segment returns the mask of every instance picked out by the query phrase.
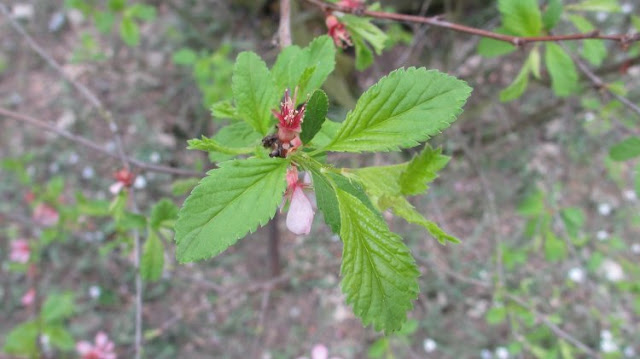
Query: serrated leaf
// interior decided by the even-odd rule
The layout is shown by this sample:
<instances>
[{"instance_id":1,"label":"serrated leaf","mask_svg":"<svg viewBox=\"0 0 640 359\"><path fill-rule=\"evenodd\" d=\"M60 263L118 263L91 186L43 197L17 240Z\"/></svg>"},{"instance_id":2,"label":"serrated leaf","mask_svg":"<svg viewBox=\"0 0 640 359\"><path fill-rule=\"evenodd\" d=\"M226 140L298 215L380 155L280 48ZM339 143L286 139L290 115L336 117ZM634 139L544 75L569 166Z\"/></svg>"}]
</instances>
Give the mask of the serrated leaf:
<instances>
[{"instance_id":1,"label":"serrated leaf","mask_svg":"<svg viewBox=\"0 0 640 359\"><path fill-rule=\"evenodd\" d=\"M552 30L556 26L562 15L563 7L562 0L549 0L547 3L547 7L545 11L542 16L542 20L545 30Z\"/></svg>"},{"instance_id":2,"label":"serrated leaf","mask_svg":"<svg viewBox=\"0 0 640 359\"><path fill-rule=\"evenodd\" d=\"M321 90L316 90L307 103L305 114L302 124L302 131L300 134L301 141L306 144L310 142L320 130L326 118L328 110L328 96Z\"/></svg>"},{"instance_id":3,"label":"serrated leaf","mask_svg":"<svg viewBox=\"0 0 640 359\"><path fill-rule=\"evenodd\" d=\"M150 229L148 238L145 242L140 264L140 272L141 276L144 280L152 282L158 280L162 275L164 267L164 246L155 233L153 229Z\"/></svg>"},{"instance_id":4,"label":"serrated leaf","mask_svg":"<svg viewBox=\"0 0 640 359\"><path fill-rule=\"evenodd\" d=\"M518 74L512 83L506 88L500 92L500 102L508 102L514 100L518 98L525 92L528 85L529 75L531 71L531 66L529 61L526 61Z\"/></svg>"},{"instance_id":5,"label":"serrated leaf","mask_svg":"<svg viewBox=\"0 0 640 359\"><path fill-rule=\"evenodd\" d=\"M434 222L427 219L412 206L405 197L397 196L393 197L389 196L383 196L379 201L381 208L391 208L394 214L402 218L407 222L422 226L424 228L441 244L446 244L447 242L456 243L460 243L460 240L455 237L450 235L443 230Z\"/></svg>"},{"instance_id":6,"label":"serrated leaf","mask_svg":"<svg viewBox=\"0 0 640 359\"><path fill-rule=\"evenodd\" d=\"M333 139L341 127L341 123L340 123L326 119L320 130L316 135L313 140L313 144L317 147L324 147L330 143Z\"/></svg>"},{"instance_id":7,"label":"serrated leaf","mask_svg":"<svg viewBox=\"0 0 640 359\"><path fill-rule=\"evenodd\" d=\"M353 306L354 313L361 318L364 325L372 324L376 330L383 330L388 333L400 329L406 320L406 313L413 308L413 302L419 291L417 280L419 272L409 250L398 235L390 232L384 221L371 212L361 201L344 191L337 189L337 195L340 209L341 225L340 235L344 243L341 271L342 279L341 287L346 296L347 303Z\"/></svg>"},{"instance_id":8,"label":"serrated leaf","mask_svg":"<svg viewBox=\"0 0 640 359\"><path fill-rule=\"evenodd\" d=\"M358 71L362 71L368 68L374 61L374 57L373 52L371 49L359 35L351 36L355 51L355 67Z\"/></svg>"},{"instance_id":9,"label":"serrated leaf","mask_svg":"<svg viewBox=\"0 0 640 359\"><path fill-rule=\"evenodd\" d=\"M340 234L340 215L338 202L335 190L329 178L318 169L312 169L311 172L313 180L314 191L318 208L323 214L324 219L327 224L335 234Z\"/></svg>"},{"instance_id":10,"label":"serrated leaf","mask_svg":"<svg viewBox=\"0 0 640 359\"><path fill-rule=\"evenodd\" d=\"M59 349L67 351L73 349L75 346L75 341L69 331L62 326L56 325L52 326L47 326L43 328L43 334L47 336L51 344L55 347Z\"/></svg>"},{"instance_id":11,"label":"serrated leaf","mask_svg":"<svg viewBox=\"0 0 640 359\"><path fill-rule=\"evenodd\" d=\"M252 52L243 52L238 55L233 71L232 82L232 89L237 108L238 114L258 132L262 135L266 135L271 130L271 126L275 119L272 115L271 110L276 109L278 105L278 101L282 94L277 92L277 88L265 63L258 55Z\"/></svg>"},{"instance_id":12,"label":"serrated leaf","mask_svg":"<svg viewBox=\"0 0 640 359\"><path fill-rule=\"evenodd\" d=\"M583 41L583 45L581 54L583 58L593 65L596 66L600 66L608 54L603 40L595 39L588 39ZM596 28L592 23L583 16L575 15L569 15L569 19L580 32L587 33L592 31Z\"/></svg>"},{"instance_id":13,"label":"serrated leaf","mask_svg":"<svg viewBox=\"0 0 640 359\"><path fill-rule=\"evenodd\" d=\"M567 9L574 10L583 11L606 12L620 12L621 10L618 0L586 0L579 3L567 5Z\"/></svg>"},{"instance_id":14,"label":"serrated leaf","mask_svg":"<svg viewBox=\"0 0 640 359\"><path fill-rule=\"evenodd\" d=\"M609 155L612 160L617 161L626 161L634 158L640 155L640 137L630 137L615 145L610 148Z\"/></svg>"},{"instance_id":15,"label":"serrated leaf","mask_svg":"<svg viewBox=\"0 0 640 359\"><path fill-rule=\"evenodd\" d=\"M568 96L578 91L578 75L573 61L569 55L558 44L552 43L546 43L546 47L545 62L552 81L552 87L557 96Z\"/></svg>"},{"instance_id":16,"label":"serrated leaf","mask_svg":"<svg viewBox=\"0 0 640 359\"><path fill-rule=\"evenodd\" d=\"M371 45L376 54L380 55L384 49L387 39L387 35L378 27L372 23L372 18L362 17L346 14L339 18L353 37L355 35L362 38Z\"/></svg>"},{"instance_id":17,"label":"serrated leaf","mask_svg":"<svg viewBox=\"0 0 640 359\"><path fill-rule=\"evenodd\" d=\"M170 199L164 198L155 204L152 208L149 223L152 229L158 229L163 226L171 228L173 227L173 223L177 218L178 208Z\"/></svg>"},{"instance_id":18,"label":"serrated leaf","mask_svg":"<svg viewBox=\"0 0 640 359\"><path fill-rule=\"evenodd\" d=\"M354 110L350 111L334 139L325 149L331 151L357 152L397 150L404 147L412 147L438 133L450 125L462 111L462 107L472 90L465 82L434 70L427 71L424 67L395 70L366 91L359 99Z\"/></svg>"},{"instance_id":19,"label":"serrated leaf","mask_svg":"<svg viewBox=\"0 0 640 359\"><path fill-rule=\"evenodd\" d=\"M239 121L223 127L211 138L219 144L232 149L253 147L254 149L259 143L262 136L258 133L247 123L243 121ZM209 152L209 159L213 162L222 162L233 158L237 155L231 154L226 154L219 152Z\"/></svg>"},{"instance_id":20,"label":"serrated leaf","mask_svg":"<svg viewBox=\"0 0 640 359\"><path fill-rule=\"evenodd\" d=\"M131 47L137 46L139 42L140 38L139 29L138 25L135 23L131 17L126 17L126 16L122 18L120 25L120 32L121 38L125 44Z\"/></svg>"},{"instance_id":21,"label":"serrated leaf","mask_svg":"<svg viewBox=\"0 0 640 359\"><path fill-rule=\"evenodd\" d=\"M55 323L70 317L74 311L74 295L70 291L65 293L54 293L49 295L43 304L41 314L45 323Z\"/></svg>"},{"instance_id":22,"label":"serrated leaf","mask_svg":"<svg viewBox=\"0 0 640 359\"><path fill-rule=\"evenodd\" d=\"M21 324L11 330L5 338L5 343L3 349L4 352L11 355L22 355L32 357L34 357L38 351L37 341L39 333L39 324L34 321L29 321Z\"/></svg>"},{"instance_id":23,"label":"serrated leaf","mask_svg":"<svg viewBox=\"0 0 640 359\"><path fill-rule=\"evenodd\" d=\"M292 45L287 47L280 52L271 70L273 77L279 91L283 93L287 89L293 89L298 83L302 74L308 65L306 56L304 53L303 49L296 45Z\"/></svg>"},{"instance_id":24,"label":"serrated leaf","mask_svg":"<svg viewBox=\"0 0 640 359\"><path fill-rule=\"evenodd\" d=\"M478 53L485 57L491 58L508 54L516 50L516 47L507 42L489 38L483 37L478 44ZM507 32L503 27L501 27L494 30L497 34L513 35L515 34Z\"/></svg>"},{"instance_id":25,"label":"serrated leaf","mask_svg":"<svg viewBox=\"0 0 640 359\"><path fill-rule=\"evenodd\" d=\"M288 161L280 159L264 159L253 158L245 160L222 162L219 168L208 172L206 176L192 192L179 212L175 228L178 260L184 263L212 257L220 253L248 233L256 230L258 226L266 224L273 216L282 199L286 184L285 177Z\"/></svg>"},{"instance_id":26,"label":"serrated leaf","mask_svg":"<svg viewBox=\"0 0 640 359\"><path fill-rule=\"evenodd\" d=\"M425 192L428 188L428 184L437 178L437 172L444 168L448 163L451 157L442 155L442 148L433 149L427 144L422 152L411 160L408 164L405 171L401 175L399 182L401 187L402 194L407 195L417 195Z\"/></svg>"},{"instance_id":27,"label":"serrated leaf","mask_svg":"<svg viewBox=\"0 0 640 359\"><path fill-rule=\"evenodd\" d=\"M498 6L499 10L502 15L502 20L503 28L507 31L522 36L535 36L540 34L542 29L542 17L537 0L498 0Z\"/></svg>"},{"instance_id":28,"label":"serrated leaf","mask_svg":"<svg viewBox=\"0 0 640 359\"><path fill-rule=\"evenodd\" d=\"M230 101L224 100L214 103L210 108L212 116L214 120L227 119L237 120L239 117L236 109Z\"/></svg>"},{"instance_id":29,"label":"serrated leaf","mask_svg":"<svg viewBox=\"0 0 640 359\"><path fill-rule=\"evenodd\" d=\"M199 150L209 152L216 152L228 155L233 155L233 156L251 153L254 151L254 147L228 147L222 144L211 138L207 138L207 137L203 135L201 139L192 139L187 141L189 146L188 145L187 149L192 150Z\"/></svg>"}]
</instances>

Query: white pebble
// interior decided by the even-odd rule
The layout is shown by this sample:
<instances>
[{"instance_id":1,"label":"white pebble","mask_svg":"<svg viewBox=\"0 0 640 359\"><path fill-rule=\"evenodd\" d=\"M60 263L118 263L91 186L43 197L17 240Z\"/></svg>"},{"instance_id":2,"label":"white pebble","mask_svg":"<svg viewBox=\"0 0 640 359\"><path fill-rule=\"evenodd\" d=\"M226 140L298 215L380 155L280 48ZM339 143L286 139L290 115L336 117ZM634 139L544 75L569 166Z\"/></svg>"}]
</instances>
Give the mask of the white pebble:
<instances>
[{"instance_id":1,"label":"white pebble","mask_svg":"<svg viewBox=\"0 0 640 359\"><path fill-rule=\"evenodd\" d=\"M624 272L620 264L610 259L605 259L600 267L601 274L605 276L608 280L613 282L617 282L624 279Z\"/></svg>"},{"instance_id":2,"label":"white pebble","mask_svg":"<svg viewBox=\"0 0 640 359\"><path fill-rule=\"evenodd\" d=\"M635 254L640 254L640 244L636 243L631 246L631 251Z\"/></svg>"},{"instance_id":3,"label":"white pebble","mask_svg":"<svg viewBox=\"0 0 640 359\"><path fill-rule=\"evenodd\" d=\"M583 268L575 267L568 271L568 276L570 280L577 283L581 283L584 281L585 275Z\"/></svg>"},{"instance_id":4,"label":"white pebble","mask_svg":"<svg viewBox=\"0 0 640 359\"><path fill-rule=\"evenodd\" d=\"M437 348L437 344L434 340L430 338L426 338L423 342L423 349L424 349L426 353L430 353L434 352Z\"/></svg>"},{"instance_id":5,"label":"white pebble","mask_svg":"<svg viewBox=\"0 0 640 359\"><path fill-rule=\"evenodd\" d=\"M487 349L483 349L481 352L481 355L480 355L482 359L492 359L493 357L493 355L491 351Z\"/></svg>"},{"instance_id":6,"label":"white pebble","mask_svg":"<svg viewBox=\"0 0 640 359\"><path fill-rule=\"evenodd\" d=\"M603 216L607 216L611 213L612 209L610 204L606 203L602 203L598 205L598 212Z\"/></svg>"}]
</instances>

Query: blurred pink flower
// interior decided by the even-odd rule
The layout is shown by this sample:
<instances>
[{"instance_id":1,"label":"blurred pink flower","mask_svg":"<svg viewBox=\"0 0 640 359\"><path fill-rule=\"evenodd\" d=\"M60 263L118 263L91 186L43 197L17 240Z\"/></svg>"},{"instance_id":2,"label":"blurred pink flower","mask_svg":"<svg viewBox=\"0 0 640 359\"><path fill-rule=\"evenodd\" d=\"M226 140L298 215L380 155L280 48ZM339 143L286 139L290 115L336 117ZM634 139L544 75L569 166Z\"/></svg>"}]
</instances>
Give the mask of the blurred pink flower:
<instances>
[{"instance_id":1,"label":"blurred pink flower","mask_svg":"<svg viewBox=\"0 0 640 359\"><path fill-rule=\"evenodd\" d=\"M46 227L50 227L54 226L58 223L59 219L59 215L58 211L54 208L44 203L39 203L35 208L32 217L35 222L40 225Z\"/></svg>"},{"instance_id":2,"label":"blurred pink flower","mask_svg":"<svg viewBox=\"0 0 640 359\"><path fill-rule=\"evenodd\" d=\"M110 341L107 335L103 332L98 332L95 338L95 344L86 341L78 342L76 345L76 351L80 354L82 359L118 359L114 351L114 343Z\"/></svg>"},{"instance_id":3,"label":"blurred pink flower","mask_svg":"<svg viewBox=\"0 0 640 359\"><path fill-rule=\"evenodd\" d=\"M336 47L345 48L353 45L350 35L343 23L341 23L335 15L328 15L325 20L326 25L328 29L328 34L333 40Z\"/></svg>"},{"instance_id":4,"label":"blurred pink flower","mask_svg":"<svg viewBox=\"0 0 640 359\"><path fill-rule=\"evenodd\" d=\"M23 306L28 307L34 302L35 298L36 292L34 288L30 288L21 298L21 302Z\"/></svg>"},{"instance_id":5,"label":"blurred pink flower","mask_svg":"<svg viewBox=\"0 0 640 359\"><path fill-rule=\"evenodd\" d=\"M314 345L311 351L311 359L328 359L329 357L329 351L327 347L325 345L321 344L318 344ZM339 357L334 357L331 357L331 359L342 359ZM301 357L297 359L308 359L308 357Z\"/></svg>"},{"instance_id":6,"label":"blurred pink flower","mask_svg":"<svg viewBox=\"0 0 640 359\"><path fill-rule=\"evenodd\" d=\"M364 5L364 0L340 0L337 5L345 8L356 9L361 9Z\"/></svg>"},{"instance_id":7,"label":"blurred pink flower","mask_svg":"<svg viewBox=\"0 0 640 359\"><path fill-rule=\"evenodd\" d=\"M9 257L10 261L21 263L27 263L30 257L30 249L28 241L24 239L13 240L10 244L10 252Z\"/></svg>"},{"instance_id":8,"label":"blurred pink flower","mask_svg":"<svg viewBox=\"0 0 640 359\"><path fill-rule=\"evenodd\" d=\"M287 180L287 189L285 193L285 199L289 200L290 204L286 220L286 226L292 232L299 235L310 233L311 227L315 213L316 202L314 193L310 191L311 183L311 178L308 173L305 173L303 180L299 179L297 168L293 167L288 170L286 178Z\"/></svg>"}]
</instances>

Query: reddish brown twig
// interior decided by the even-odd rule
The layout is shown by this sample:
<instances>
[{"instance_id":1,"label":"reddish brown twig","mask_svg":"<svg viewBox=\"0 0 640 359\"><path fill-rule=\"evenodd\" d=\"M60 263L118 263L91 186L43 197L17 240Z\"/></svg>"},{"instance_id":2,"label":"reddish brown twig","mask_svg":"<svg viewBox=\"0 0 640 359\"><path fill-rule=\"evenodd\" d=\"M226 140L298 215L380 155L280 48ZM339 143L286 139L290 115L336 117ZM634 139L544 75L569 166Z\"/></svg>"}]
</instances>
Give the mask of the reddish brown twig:
<instances>
[{"instance_id":1,"label":"reddish brown twig","mask_svg":"<svg viewBox=\"0 0 640 359\"><path fill-rule=\"evenodd\" d=\"M578 40L591 39L599 39L619 42L624 48L634 42L640 41L640 33L630 34L616 34L608 35L602 34L598 31L594 31L586 33L581 33L561 35L551 35L526 37L501 34L490 31L450 22L445 20L442 15L430 17L366 10L347 8L320 0L305 0L308 2L319 7L325 11L338 11L359 16L365 16L382 19L413 23L421 23L448 29L454 31L493 39L510 43L515 46L522 46L529 43L538 42L548 42Z\"/></svg>"}]
</instances>

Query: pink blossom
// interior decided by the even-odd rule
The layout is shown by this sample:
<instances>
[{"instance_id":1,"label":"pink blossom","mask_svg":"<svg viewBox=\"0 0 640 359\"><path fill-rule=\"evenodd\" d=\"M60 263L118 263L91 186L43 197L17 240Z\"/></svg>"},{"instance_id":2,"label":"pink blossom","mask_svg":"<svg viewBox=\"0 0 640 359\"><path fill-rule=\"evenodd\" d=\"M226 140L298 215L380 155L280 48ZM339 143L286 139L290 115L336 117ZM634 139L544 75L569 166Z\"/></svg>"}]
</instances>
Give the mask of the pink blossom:
<instances>
[{"instance_id":1,"label":"pink blossom","mask_svg":"<svg viewBox=\"0 0 640 359\"><path fill-rule=\"evenodd\" d=\"M359 9L363 8L364 4L364 0L340 0L337 5L344 8L355 9Z\"/></svg>"},{"instance_id":2,"label":"pink blossom","mask_svg":"<svg viewBox=\"0 0 640 359\"><path fill-rule=\"evenodd\" d=\"M28 241L24 239L13 240L10 244L10 252L9 257L10 261L21 263L27 263L30 257L30 249Z\"/></svg>"},{"instance_id":3,"label":"pink blossom","mask_svg":"<svg viewBox=\"0 0 640 359\"><path fill-rule=\"evenodd\" d=\"M327 347L325 345L321 344L318 344L314 345L311 351L311 359L328 359L329 357L329 351ZM333 356L335 357L331 357L331 359L342 359L339 357ZM309 359L306 357L301 357L297 359Z\"/></svg>"},{"instance_id":4,"label":"pink blossom","mask_svg":"<svg viewBox=\"0 0 640 359\"><path fill-rule=\"evenodd\" d=\"M115 195L119 193L122 189L131 187L133 184L135 179L135 175L127 169L123 168L115 172L113 176L116 180L109 188L110 192Z\"/></svg>"},{"instance_id":5,"label":"pink blossom","mask_svg":"<svg viewBox=\"0 0 640 359\"><path fill-rule=\"evenodd\" d=\"M36 294L36 292L34 288L30 288L21 298L21 302L23 306L28 307L34 302Z\"/></svg>"},{"instance_id":6,"label":"pink blossom","mask_svg":"<svg viewBox=\"0 0 640 359\"><path fill-rule=\"evenodd\" d=\"M328 15L325 20L328 31L329 36L333 39L336 46L341 48L345 48L349 46L353 46L350 35L343 23L341 23L335 15Z\"/></svg>"},{"instance_id":7,"label":"pink blossom","mask_svg":"<svg viewBox=\"0 0 640 359\"><path fill-rule=\"evenodd\" d=\"M315 213L316 202L314 193L310 191L311 183L311 179L308 173L305 174L302 182L299 178L297 168L293 167L288 170L286 178L287 182L287 189L285 193L285 199L289 200L290 204L286 219L286 226L292 232L299 235L310 233L311 227Z\"/></svg>"},{"instance_id":8,"label":"pink blossom","mask_svg":"<svg viewBox=\"0 0 640 359\"><path fill-rule=\"evenodd\" d=\"M300 109L296 108L297 92L297 87L292 98L291 98L289 90L286 90L283 102L281 103L281 107L279 112L275 110L272 111L278 120L278 139L283 143L289 143L297 137L301 131L301 124L304 118L306 104L303 104Z\"/></svg>"},{"instance_id":9,"label":"pink blossom","mask_svg":"<svg viewBox=\"0 0 640 359\"><path fill-rule=\"evenodd\" d=\"M110 341L107 335L103 332L98 332L95 338L95 344L86 341L78 342L76 345L76 351L80 354L82 359L118 359L114 351L114 343Z\"/></svg>"},{"instance_id":10,"label":"pink blossom","mask_svg":"<svg viewBox=\"0 0 640 359\"><path fill-rule=\"evenodd\" d=\"M44 203L39 203L35 208L32 217L35 222L40 225L46 227L50 227L54 226L58 223L59 219L59 215L58 211L54 208Z\"/></svg>"}]
</instances>

